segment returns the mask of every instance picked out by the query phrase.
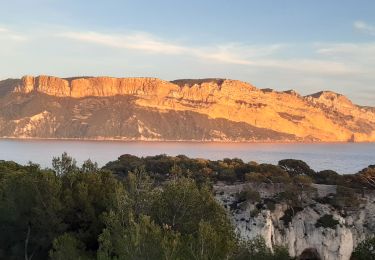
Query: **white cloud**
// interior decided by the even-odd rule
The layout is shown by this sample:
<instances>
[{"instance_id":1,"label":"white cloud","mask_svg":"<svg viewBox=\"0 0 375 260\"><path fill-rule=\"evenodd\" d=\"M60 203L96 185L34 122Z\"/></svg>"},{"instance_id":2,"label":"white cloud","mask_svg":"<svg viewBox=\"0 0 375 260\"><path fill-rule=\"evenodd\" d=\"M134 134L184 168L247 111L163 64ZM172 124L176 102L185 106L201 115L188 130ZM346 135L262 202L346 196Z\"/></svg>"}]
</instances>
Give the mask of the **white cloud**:
<instances>
[{"instance_id":1,"label":"white cloud","mask_svg":"<svg viewBox=\"0 0 375 260\"><path fill-rule=\"evenodd\" d=\"M351 57L370 58L374 58L375 54L375 42L369 42L367 43L343 43L327 44L323 44L317 45L316 53L333 57L346 58Z\"/></svg>"},{"instance_id":2,"label":"white cloud","mask_svg":"<svg viewBox=\"0 0 375 260\"><path fill-rule=\"evenodd\" d=\"M361 32L366 33L371 35L375 35L375 26L370 25L363 21L358 21L354 22L354 28Z\"/></svg>"},{"instance_id":3,"label":"white cloud","mask_svg":"<svg viewBox=\"0 0 375 260\"><path fill-rule=\"evenodd\" d=\"M251 65L262 67L276 68L282 70L289 70L302 72L310 74L331 75L338 75L351 74L357 72L357 69L349 66L341 62L332 61L328 60L310 59L269 59L267 60L261 60Z\"/></svg>"},{"instance_id":4,"label":"white cloud","mask_svg":"<svg viewBox=\"0 0 375 260\"><path fill-rule=\"evenodd\" d=\"M252 63L249 59L256 57L269 55L280 49L283 46L275 44L267 46L258 46L246 45L235 43L231 43L215 46L192 47L161 39L150 34L142 32L130 33L125 35L100 33L96 32L73 32L71 31L58 34L58 36L79 41L92 43L110 47L137 50L146 51L152 53L174 55L185 55L218 62L242 65L249 65Z\"/></svg>"},{"instance_id":5,"label":"white cloud","mask_svg":"<svg viewBox=\"0 0 375 260\"><path fill-rule=\"evenodd\" d=\"M367 43L347 43L325 44L317 46L316 53L322 58L328 60L333 60L340 63L344 64L351 69L351 72L356 74L361 75L362 78L366 77L371 79L372 81L375 80L375 42L371 42Z\"/></svg>"},{"instance_id":6,"label":"white cloud","mask_svg":"<svg viewBox=\"0 0 375 260\"><path fill-rule=\"evenodd\" d=\"M253 45L247 45L236 43L223 44L223 45L207 47L197 48L191 51L196 54L199 58L211 60L219 62L235 64L242 65L253 65L255 60L259 58L271 56L271 55L276 53L280 50L285 46L280 44L264 45L265 46Z\"/></svg>"},{"instance_id":7,"label":"white cloud","mask_svg":"<svg viewBox=\"0 0 375 260\"><path fill-rule=\"evenodd\" d=\"M259 45L248 45L237 43L231 43L209 46L201 46L195 47L164 40L150 34L142 32L138 32L121 35L122 34L109 34L94 32L77 32L71 31L58 34L58 36L83 42L87 42L97 44L108 47L145 51L150 53L189 56L202 61L238 65L261 68L272 68L286 71L284 70L303 72L310 74L335 75L341 75L353 73L357 71L356 65L349 66L343 62L328 59L310 58L276 58L289 45L283 44ZM322 47L316 52L321 54L331 52L338 46Z\"/></svg>"},{"instance_id":8,"label":"white cloud","mask_svg":"<svg viewBox=\"0 0 375 260\"><path fill-rule=\"evenodd\" d=\"M5 38L5 40L6 40L21 41L19 42L27 40L27 37L16 32L12 31L7 28L3 27L0 27L0 37Z\"/></svg>"},{"instance_id":9,"label":"white cloud","mask_svg":"<svg viewBox=\"0 0 375 260\"><path fill-rule=\"evenodd\" d=\"M186 51L185 47L158 39L149 34L145 33L135 33L127 35L106 34L102 33L94 32L65 32L58 35L59 36L80 41L89 42L106 46L110 47L130 49L141 50L155 53L170 54L180 54Z\"/></svg>"}]
</instances>

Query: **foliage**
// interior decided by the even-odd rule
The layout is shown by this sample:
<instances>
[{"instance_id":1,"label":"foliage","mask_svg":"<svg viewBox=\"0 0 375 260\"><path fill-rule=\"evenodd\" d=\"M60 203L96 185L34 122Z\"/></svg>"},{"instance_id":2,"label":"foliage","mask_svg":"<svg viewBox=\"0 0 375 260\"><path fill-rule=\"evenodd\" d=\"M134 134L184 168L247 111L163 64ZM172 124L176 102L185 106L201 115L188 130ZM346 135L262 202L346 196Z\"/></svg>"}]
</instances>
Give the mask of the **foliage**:
<instances>
[{"instance_id":1,"label":"foliage","mask_svg":"<svg viewBox=\"0 0 375 260\"><path fill-rule=\"evenodd\" d=\"M49 252L50 259L55 260L82 260L89 259L89 257L85 251L84 246L81 241L80 241L72 235L67 233L64 233L64 234L56 238L53 243L53 249Z\"/></svg>"},{"instance_id":2,"label":"foliage","mask_svg":"<svg viewBox=\"0 0 375 260\"><path fill-rule=\"evenodd\" d=\"M335 229L339 222L338 220L334 219L332 215L324 214L326 215L324 215L318 219L315 225L316 227L320 227L327 228Z\"/></svg>"},{"instance_id":3,"label":"foliage","mask_svg":"<svg viewBox=\"0 0 375 260\"><path fill-rule=\"evenodd\" d=\"M275 198L277 202L282 202L286 203L289 207L302 207L303 197L302 198L303 193L303 189L302 191L298 186L293 184L288 184L290 185L286 185L284 191L277 194Z\"/></svg>"},{"instance_id":4,"label":"foliage","mask_svg":"<svg viewBox=\"0 0 375 260\"><path fill-rule=\"evenodd\" d=\"M271 184L282 183L286 184L291 182L292 181L288 173L276 166L272 166L264 164L260 165L258 170L261 172L254 172L245 174L245 180L249 182L260 183L267 183Z\"/></svg>"},{"instance_id":5,"label":"foliage","mask_svg":"<svg viewBox=\"0 0 375 260\"><path fill-rule=\"evenodd\" d=\"M374 167L370 166L356 174L352 174L340 175L333 171L327 170L316 173L308 164L300 160L287 159L279 161L278 165L266 164L258 164L252 161L245 163L241 159L235 158L231 159L227 158L220 160L214 161L202 159L195 159L189 158L183 155L173 156L161 155L142 157L138 157L127 154L119 157L118 160L107 163L104 168L121 177L127 176L128 173L143 167L146 172L158 182L162 182L168 180L178 170L179 174L183 176L192 178L200 185L204 185L213 182L221 181L226 183L243 182L268 183L273 185L277 183L288 184L302 176L309 177L315 183L322 184L339 185L351 188L360 189L364 187L371 189L375 189L372 185Z\"/></svg>"},{"instance_id":6,"label":"foliage","mask_svg":"<svg viewBox=\"0 0 375 260\"><path fill-rule=\"evenodd\" d=\"M321 184L327 184L332 185L341 184L343 181L343 177L336 172L331 170L325 170L323 171L318 172L314 175L314 179L316 183Z\"/></svg>"},{"instance_id":7,"label":"foliage","mask_svg":"<svg viewBox=\"0 0 375 260\"><path fill-rule=\"evenodd\" d=\"M235 246L235 239L233 229L222 207L218 205L209 189L198 187L194 180L184 177L177 178L168 183L161 189L146 185L142 185L144 177L142 173L134 175L129 174L126 183L132 183L132 188L128 188L129 192L120 189L117 194L116 204L114 208L104 216L106 227L100 237L100 248L98 255L100 259L110 259L114 257L121 259L194 259L223 259L228 256ZM144 199L135 201L139 196ZM137 191L136 196L131 194Z\"/></svg>"},{"instance_id":8,"label":"foliage","mask_svg":"<svg viewBox=\"0 0 375 260\"><path fill-rule=\"evenodd\" d=\"M273 199L268 198L264 199L264 201L266 208L270 210L270 211L274 211L276 208L276 201Z\"/></svg>"},{"instance_id":9,"label":"foliage","mask_svg":"<svg viewBox=\"0 0 375 260\"><path fill-rule=\"evenodd\" d=\"M302 187L310 186L313 182L312 178L308 176L304 175L298 175L293 177L293 183L294 183Z\"/></svg>"},{"instance_id":10,"label":"foliage","mask_svg":"<svg viewBox=\"0 0 375 260\"><path fill-rule=\"evenodd\" d=\"M248 202L252 203L259 202L261 199L259 192L255 190L251 189L251 187L247 186L249 187L245 187L243 190L236 194L236 198L238 202Z\"/></svg>"},{"instance_id":11,"label":"foliage","mask_svg":"<svg viewBox=\"0 0 375 260\"><path fill-rule=\"evenodd\" d=\"M45 258L53 240L59 233L65 229L62 216L63 209L63 205L59 199L62 184L61 180L50 171L39 170L33 167L16 165L3 162L0 168L2 168L0 183L0 243L1 247L0 258L16 259L23 258Z\"/></svg>"},{"instance_id":12,"label":"foliage","mask_svg":"<svg viewBox=\"0 0 375 260\"><path fill-rule=\"evenodd\" d=\"M0 259L7 259L85 259L180 259L225 259L232 255L237 243L233 228L224 209L216 201L213 196L211 186L205 182L199 183L189 175L187 159L181 156L177 160L184 161L185 166L173 164L168 171L176 173L171 179L162 183L155 182L154 175L148 173L142 165L127 172L126 177L118 180L109 170L98 169L97 165L88 159L80 168L73 159L65 153L61 156L53 159L54 170L43 170L37 165L31 164L23 166L10 162L0 161ZM162 155L160 165L154 157L153 163L161 169L169 164ZM201 160L196 168L207 169L207 163Z\"/></svg>"},{"instance_id":13,"label":"foliage","mask_svg":"<svg viewBox=\"0 0 375 260\"><path fill-rule=\"evenodd\" d=\"M293 218L298 212L304 210L302 209L304 208L295 206L296 207L290 207L285 211L283 216L279 219L283 221L284 226L288 227L290 222L292 222Z\"/></svg>"},{"instance_id":14,"label":"foliage","mask_svg":"<svg viewBox=\"0 0 375 260\"><path fill-rule=\"evenodd\" d=\"M54 170L57 175L62 175L76 171L78 169L76 163L77 165L76 160L69 156L68 156L66 152L65 152L60 156L62 157L53 157L52 164L52 166Z\"/></svg>"},{"instance_id":15,"label":"foliage","mask_svg":"<svg viewBox=\"0 0 375 260\"><path fill-rule=\"evenodd\" d=\"M308 164L301 160L290 159L286 159L278 162L278 165L283 169L288 172L291 176L301 175L305 175L312 176L315 174L315 171L311 169L308 165Z\"/></svg>"},{"instance_id":16,"label":"foliage","mask_svg":"<svg viewBox=\"0 0 375 260\"><path fill-rule=\"evenodd\" d=\"M361 202L359 198L357 193L353 189L342 186L337 186L336 190L336 194L331 198L330 203L332 205L336 208L339 209L354 209L358 208Z\"/></svg>"},{"instance_id":17,"label":"foliage","mask_svg":"<svg viewBox=\"0 0 375 260\"><path fill-rule=\"evenodd\" d=\"M54 157L52 164L53 169L41 169L39 165L30 163L24 166L12 162L0 161L0 259L93 259L229 259L289 259L285 248L275 248L273 254L260 239L247 243L238 241L224 208L217 203L212 193L212 182L227 182L250 181L255 183L282 186L284 190L275 197L256 204L258 212L263 208L274 209L275 204L282 201L289 205L282 220L287 224L303 206L303 194L311 191L310 183L321 176L307 174L303 163L298 162L299 167L295 167L295 162L282 163L283 167L267 164L246 163L239 159L226 159L215 161L200 159L191 159L185 156L168 156L164 155L143 157L124 155L99 170L97 163L87 160L79 167L73 158L64 153L59 157ZM364 184L358 175L342 176L342 186L337 186L337 194L328 198L329 202L337 208L344 209L361 204L356 191L350 187ZM238 201L255 203L260 201L259 193L253 190L248 186L236 196ZM335 175L331 175L321 181L330 183ZM371 167L362 174L372 174ZM304 167L304 174L296 174ZM295 168L292 174L290 164ZM287 164L289 168L282 169Z\"/></svg>"},{"instance_id":18,"label":"foliage","mask_svg":"<svg viewBox=\"0 0 375 260\"><path fill-rule=\"evenodd\" d=\"M375 258L375 237L372 237L365 240L358 244L353 253L351 259L356 260L374 260Z\"/></svg>"},{"instance_id":19,"label":"foliage","mask_svg":"<svg viewBox=\"0 0 375 260\"><path fill-rule=\"evenodd\" d=\"M259 236L251 240L241 242L238 250L236 254L233 259L238 260L288 260L292 259L289 254L285 247L281 247L275 246L273 252L268 248L263 238Z\"/></svg>"},{"instance_id":20,"label":"foliage","mask_svg":"<svg viewBox=\"0 0 375 260\"><path fill-rule=\"evenodd\" d=\"M363 185L364 186L373 189L375 189L375 169L373 165L370 165L368 168L364 169L357 174L356 176L359 177L360 180Z\"/></svg>"}]
</instances>

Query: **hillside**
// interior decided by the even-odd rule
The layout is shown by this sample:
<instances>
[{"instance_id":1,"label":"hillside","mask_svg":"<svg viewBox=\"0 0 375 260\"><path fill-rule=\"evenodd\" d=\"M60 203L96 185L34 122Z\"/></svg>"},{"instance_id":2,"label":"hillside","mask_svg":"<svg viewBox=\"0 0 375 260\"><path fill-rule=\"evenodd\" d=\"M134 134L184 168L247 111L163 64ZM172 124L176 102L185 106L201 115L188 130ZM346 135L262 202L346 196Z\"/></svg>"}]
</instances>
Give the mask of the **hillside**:
<instances>
[{"instance_id":1,"label":"hillside","mask_svg":"<svg viewBox=\"0 0 375 260\"><path fill-rule=\"evenodd\" d=\"M21 79L11 79L0 81L0 138L62 138L85 139L156 140L228 141L277 141L290 142L313 141L353 141L357 142L368 141L375 141L375 115L374 108L355 105L345 96L329 91L324 91L307 96L302 96L293 91L280 92L268 89L259 89L247 83L235 80L222 79L178 80L170 82L154 78L130 78L88 77L60 78L48 76L26 76Z\"/></svg>"}]
</instances>

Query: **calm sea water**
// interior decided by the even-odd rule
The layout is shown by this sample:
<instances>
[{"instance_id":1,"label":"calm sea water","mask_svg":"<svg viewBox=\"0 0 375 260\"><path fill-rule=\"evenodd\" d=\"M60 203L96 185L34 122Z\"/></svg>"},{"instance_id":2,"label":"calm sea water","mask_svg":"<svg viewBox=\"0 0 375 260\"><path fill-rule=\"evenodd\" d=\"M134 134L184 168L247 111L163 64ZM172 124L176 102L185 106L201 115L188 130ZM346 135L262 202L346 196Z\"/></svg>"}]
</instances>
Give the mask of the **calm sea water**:
<instances>
[{"instance_id":1,"label":"calm sea water","mask_svg":"<svg viewBox=\"0 0 375 260\"><path fill-rule=\"evenodd\" d=\"M158 154L176 155L183 154L195 158L219 159L236 157L248 161L256 161L260 163L276 163L280 160L289 158L305 160L314 170L332 169L340 173L354 173L371 164L375 164L375 143L343 143L307 144L279 144L227 143L206 143L184 142L133 142L111 141L79 141L57 140L0 140L0 160L11 160L21 163L26 163L30 161L37 163L44 167L50 167L53 156L61 155L64 151L75 158L80 163L89 158L95 161L101 166L109 161L117 159L121 154L131 154L139 156L157 155Z\"/></svg>"}]
</instances>

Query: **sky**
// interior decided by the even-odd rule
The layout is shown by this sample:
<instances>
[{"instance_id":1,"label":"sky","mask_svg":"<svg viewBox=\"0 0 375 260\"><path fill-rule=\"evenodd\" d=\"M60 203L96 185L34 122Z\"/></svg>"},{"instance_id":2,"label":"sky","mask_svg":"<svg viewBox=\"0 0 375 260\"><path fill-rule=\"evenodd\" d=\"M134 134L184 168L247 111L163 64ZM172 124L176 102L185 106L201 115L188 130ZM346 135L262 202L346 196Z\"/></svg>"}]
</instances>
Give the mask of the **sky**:
<instances>
[{"instance_id":1,"label":"sky","mask_svg":"<svg viewBox=\"0 0 375 260\"><path fill-rule=\"evenodd\" d=\"M24 75L50 75L62 77L79 76L153 77L169 80L188 78L226 78L242 80L261 88L272 88L278 90L293 89L303 95L311 94L322 90L330 90L346 95L357 104L375 106L375 1L371 0L261 0L127 0L0 0L0 79L18 78Z\"/></svg>"}]
</instances>

